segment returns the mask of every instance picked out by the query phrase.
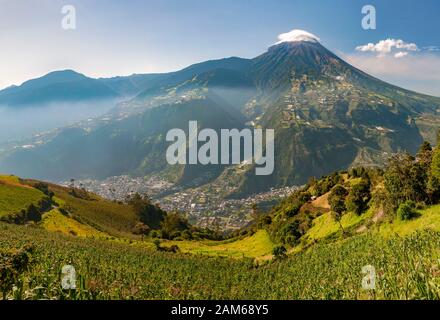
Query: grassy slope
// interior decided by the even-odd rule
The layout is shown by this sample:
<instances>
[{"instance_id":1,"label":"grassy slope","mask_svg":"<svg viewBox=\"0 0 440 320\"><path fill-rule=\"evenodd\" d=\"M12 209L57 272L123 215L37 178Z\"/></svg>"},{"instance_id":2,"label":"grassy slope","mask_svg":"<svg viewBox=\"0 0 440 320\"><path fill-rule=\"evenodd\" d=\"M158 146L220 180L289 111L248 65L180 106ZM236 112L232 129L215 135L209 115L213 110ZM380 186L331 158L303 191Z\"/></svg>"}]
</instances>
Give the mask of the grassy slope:
<instances>
[{"instance_id":1,"label":"grassy slope","mask_svg":"<svg viewBox=\"0 0 440 320\"><path fill-rule=\"evenodd\" d=\"M430 232L414 234L408 238L394 237L388 241L371 233L328 244L321 243L279 262L256 266L248 259L230 259L182 254L163 253L131 245L107 241L69 237L30 226L19 226L0 223L0 251L30 243L35 244L32 269L24 274L23 281L16 293L16 298L42 299L47 298L65 298L68 293L60 288L60 271L63 265L70 264L76 268L79 291L77 299L300 299L440 299L439 257L440 237L438 233ZM377 274L376 291L364 291L361 286L364 275L361 268L367 265L374 266Z\"/></svg>"},{"instance_id":2,"label":"grassy slope","mask_svg":"<svg viewBox=\"0 0 440 320\"><path fill-rule=\"evenodd\" d=\"M142 247L153 247L151 240L143 241L131 234L131 230L136 221L136 216L129 206L105 200L95 195L90 195L85 199L72 196L67 188L51 185L51 190L55 192L54 200L63 208L67 209L69 216L63 215L57 208L45 214L40 225L46 230L79 237L102 239L112 239L122 243L130 241ZM255 258L259 260L267 260L271 255L274 244L265 230L260 230L249 237L221 242L209 241L163 241L162 246L178 245L181 252L202 255L239 258ZM395 234L404 235L428 228L440 231L440 205L420 212L420 217L408 222L404 222L396 220L391 223L383 223L373 228L386 238ZM40 199L43 195L40 191L22 184L18 178L9 176L0 176L0 192L2 187L10 192L10 197L0 197L0 208L8 206L8 210L29 204ZM342 233L339 225L332 217L331 212L326 212L312 220L312 226L307 232L305 236L306 241L300 246L289 251L295 253L299 252L305 243L311 243L324 240L339 240ZM368 223L374 215L374 211L370 210L361 216L350 213L343 215L341 222L344 230L353 235L355 230ZM311 203L315 206L328 208L326 195Z\"/></svg>"},{"instance_id":3,"label":"grassy slope","mask_svg":"<svg viewBox=\"0 0 440 320\"><path fill-rule=\"evenodd\" d=\"M440 205L436 205L423 210L419 210L418 212L420 216L412 220L408 221L403 221L396 219L391 223L386 222L379 225L376 230L383 236L387 238L397 235L400 236L405 236L416 231L427 229L436 231L440 231Z\"/></svg>"},{"instance_id":4,"label":"grassy slope","mask_svg":"<svg viewBox=\"0 0 440 320\"><path fill-rule=\"evenodd\" d=\"M85 199L73 196L69 193L69 189L57 185L49 184L50 190L55 193L54 200L61 208L66 209L69 213L71 217L66 217L56 210L44 215L44 220L41 225L49 230L61 232L67 234L75 234L86 237L109 236L132 238L137 238L130 232L138 220L132 207L103 199L95 195L89 194ZM14 176L0 175L0 216L26 209L31 204L35 204L45 196L42 192L32 186L38 182L31 180L22 180Z\"/></svg>"},{"instance_id":5,"label":"grassy slope","mask_svg":"<svg viewBox=\"0 0 440 320\"><path fill-rule=\"evenodd\" d=\"M234 241L217 242L213 241L168 241L163 243L166 247L174 244L179 246L180 250L187 253L200 254L215 256L221 256L237 258L247 257L250 258L257 258L271 254L274 245L270 239L268 233L264 230L259 230L252 236Z\"/></svg>"},{"instance_id":6,"label":"grassy slope","mask_svg":"<svg viewBox=\"0 0 440 320\"><path fill-rule=\"evenodd\" d=\"M51 189L55 194L54 200L63 208L67 209L69 216L63 215L57 208L45 214L40 225L46 230L79 237L102 239L112 239L122 243L130 241L142 247L153 247L151 240L142 241L130 232L136 222L135 212L128 206L105 200L95 195L90 195L85 199L72 196L67 188L51 185ZM181 252L202 255L238 258L255 258L259 260L267 260L271 255L274 244L265 230L260 230L249 237L221 242L209 241L163 241L162 245L168 247L172 245L178 245ZM385 237L389 237L395 234L404 235L428 228L440 231L440 205L419 212L421 217L408 222L395 220L391 223L382 223L372 228ZM9 199L5 195L5 191L0 199L0 209L7 207L9 211L13 208L18 209L40 199L43 195L40 191L23 184L17 177L9 176L0 176L0 193L2 188L9 191ZM326 212L312 220L312 226L307 232L305 236L306 241L289 252L295 253L299 252L304 244L325 240L339 240L342 233L339 225L333 218L330 212ZM374 211L370 210L361 216L350 213L343 215L341 222L344 230L352 235L359 227L368 223L374 215ZM313 205L322 208L328 208L327 194L311 203Z\"/></svg>"},{"instance_id":7,"label":"grassy slope","mask_svg":"<svg viewBox=\"0 0 440 320\"><path fill-rule=\"evenodd\" d=\"M27 208L30 204L35 204L44 197L44 194L38 190L21 184L18 178L13 176L0 176L0 216L20 211Z\"/></svg>"},{"instance_id":8,"label":"grassy slope","mask_svg":"<svg viewBox=\"0 0 440 320\"><path fill-rule=\"evenodd\" d=\"M83 224L71 218L60 213L58 209L54 209L49 212L45 213L42 218L40 225L48 231L53 232L58 232L67 235L71 235L80 237L91 238L98 238L105 239L109 237L108 235L95 229L89 225Z\"/></svg>"},{"instance_id":9,"label":"grassy slope","mask_svg":"<svg viewBox=\"0 0 440 320\"><path fill-rule=\"evenodd\" d=\"M69 192L68 188L52 185L50 185L50 189L55 193L55 200L60 206L68 211L74 219L99 231L117 237L137 238L130 232L138 220L133 209L129 206L109 201L95 195L88 194L90 198L84 199L72 196ZM89 236L93 236L93 232Z\"/></svg>"},{"instance_id":10,"label":"grassy slope","mask_svg":"<svg viewBox=\"0 0 440 320\"><path fill-rule=\"evenodd\" d=\"M66 209L69 215L63 215L57 208L43 215L43 218L39 225L49 231L77 237L101 239L110 239L122 243L130 241L140 246L149 248L153 247L151 240L140 241L139 236L135 236L130 232L137 221L137 217L131 207L106 200L91 194L84 198L73 197L68 188L54 185L50 185L50 190L55 193L54 200L61 208ZM246 257L255 258L271 254L273 246L266 231L261 230L251 236L234 241L219 242L211 241L163 241L164 246L178 245L181 251L186 253L239 258ZM4 181L7 185L0 184L0 193L2 186L9 192L0 194L0 209L4 207L11 211L15 208L21 209L45 195L38 190L31 187L36 181L25 181L30 185L22 184L17 177L3 176L0 181Z\"/></svg>"},{"instance_id":11,"label":"grassy slope","mask_svg":"<svg viewBox=\"0 0 440 320\"><path fill-rule=\"evenodd\" d=\"M372 223L371 230L378 233L382 236L388 238L396 235L401 236L405 236L415 232L428 229L436 231L440 231L440 205L436 205L423 210L418 211L419 215L418 217L409 221L403 221L395 218L393 221L384 221L376 225ZM313 220L313 226L308 231L306 235L310 240L319 240L337 238L341 235L341 230L339 225L332 217L330 211ZM360 216L350 213L344 215L341 220L342 225L345 230L353 232L359 226L367 224L373 218L375 211L371 209ZM369 231L366 227L363 231Z\"/></svg>"},{"instance_id":12,"label":"grassy slope","mask_svg":"<svg viewBox=\"0 0 440 320\"><path fill-rule=\"evenodd\" d=\"M339 223L335 221L330 211L313 220L313 225L306 234L307 237L314 240L319 240L327 238L341 233L341 229ZM342 216L341 221L342 226L345 231L350 231L355 227L360 225L368 219L372 218L374 211L370 209L369 211L360 216L350 212Z\"/></svg>"}]
</instances>

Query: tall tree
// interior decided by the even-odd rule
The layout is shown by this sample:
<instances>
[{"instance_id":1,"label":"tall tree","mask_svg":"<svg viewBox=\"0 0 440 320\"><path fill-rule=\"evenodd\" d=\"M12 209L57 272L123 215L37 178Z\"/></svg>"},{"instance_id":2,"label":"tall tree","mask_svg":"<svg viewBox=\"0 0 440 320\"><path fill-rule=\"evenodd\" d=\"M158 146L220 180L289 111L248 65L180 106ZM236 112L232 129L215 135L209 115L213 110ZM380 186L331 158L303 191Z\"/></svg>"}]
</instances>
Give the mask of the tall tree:
<instances>
[{"instance_id":1,"label":"tall tree","mask_svg":"<svg viewBox=\"0 0 440 320\"><path fill-rule=\"evenodd\" d=\"M347 210L355 212L358 216L364 212L368 209L368 204L371 198L370 185L370 181L363 178L360 182L352 186L349 192L346 202Z\"/></svg>"},{"instance_id":2,"label":"tall tree","mask_svg":"<svg viewBox=\"0 0 440 320\"><path fill-rule=\"evenodd\" d=\"M416 202L427 201L427 196L426 190L427 188L428 176L426 171L421 163L417 161L414 157L407 153L400 153L391 157L384 175L384 183L390 202L395 210L398 206L405 201L411 200Z\"/></svg>"},{"instance_id":3,"label":"tall tree","mask_svg":"<svg viewBox=\"0 0 440 320\"><path fill-rule=\"evenodd\" d=\"M346 211L347 209L345 203L346 198L348 194L348 193L347 189L343 187L344 186L338 184L332 188L331 192L328 199L330 206L332 211L333 217L339 224L342 231L344 234L344 230L341 221L342 216Z\"/></svg>"}]
</instances>

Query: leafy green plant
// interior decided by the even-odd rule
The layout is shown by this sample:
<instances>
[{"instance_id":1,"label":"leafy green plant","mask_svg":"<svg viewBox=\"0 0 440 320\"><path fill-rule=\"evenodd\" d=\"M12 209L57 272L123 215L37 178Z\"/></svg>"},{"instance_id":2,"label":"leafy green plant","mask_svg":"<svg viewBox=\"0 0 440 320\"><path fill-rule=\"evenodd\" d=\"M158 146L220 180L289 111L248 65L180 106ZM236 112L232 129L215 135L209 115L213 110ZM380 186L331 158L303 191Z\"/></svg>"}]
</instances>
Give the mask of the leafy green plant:
<instances>
[{"instance_id":1,"label":"leafy green plant","mask_svg":"<svg viewBox=\"0 0 440 320\"><path fill-rule=\"evenodd\" d=\"M283 259L287 257L287 250L284 246L280 245L278 246L276 246L273 250L273 254L274 258L278 260Z\"/></svg>"},{"instance_id":2,"label":"leafy green plant","mask_svg":"<svg viewBox=\"0 0 440 320\"><path fill-rule=\"evenodd\" d=\"M400 205L397 211L397 216L398 214L399 219L404 221L406 220L410 220L417 216L416 205L414 201L408 200Z\"/></svg>"},{"instance_id":3,"label":"leafy green plant","mask_svg":"<svg viewBox=\"0 0 440 320\"><path fill-rule=\"evenodd\" d=\"M18 284L20 277L24 272L28 270L30 263L30 256L34 248L30 245L27 245L22 248L18 250L14 250L0 251L0 292L2 295L4 301L12 290L14 285Z\"/></svg>"}]
</instances>

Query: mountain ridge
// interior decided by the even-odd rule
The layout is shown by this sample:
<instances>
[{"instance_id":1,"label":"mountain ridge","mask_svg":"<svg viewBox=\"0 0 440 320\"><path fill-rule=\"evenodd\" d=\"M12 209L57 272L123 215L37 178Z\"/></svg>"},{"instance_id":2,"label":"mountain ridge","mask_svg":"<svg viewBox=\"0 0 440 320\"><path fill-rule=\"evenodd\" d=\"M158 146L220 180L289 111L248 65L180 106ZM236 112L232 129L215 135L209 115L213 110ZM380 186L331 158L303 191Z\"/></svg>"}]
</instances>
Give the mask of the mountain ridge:
<instances>
[{"instance_id":1,"label":"mountain ridge","mask_svg":"<svg viewBox=\"0 0 440 320\"><path fill-rule=\"evenodd\" d=\"M423 140L434 140L436 126L440 125L440 98L420 94L394 86L371 76L345 62L318 42L294 41L275 44L266 52L252 59L244 59L234 57L203 62L169 74L154 75L146 82L147 88L132 98L117 106L113 114L114 120L106 124L108 137L120 135L120 124L141 120L145 113L162 111L165 115L171 108L183 112L178 106L195 106L201 101L213 101L207 107L215 115L221 103L230 115L216 119L205 118L217 128L221 128L223 120L234 114L239 128L245 126L275 129L276 135L275 173L270 177L255 177L251 167L237 171L238 186L230 194L240 196L274 187L305 183L310 176L320 176L359 163L370 165L382 165L387 156L402 149L414 153ZM145 171L149 150L156 144L156 155L165 154L166 145L163 141L165 131L158 131L152 136L145 136L146 131L141 129L155 126L144 117L145 122L124 141L111 147L123 150L135 140L144 147L131 151L135 154L130 156L134 161L127 167L126 161L120 160L118 173L146 174L150 170ZM61 159L56 153L69 154L68 149L54 149L53 158L49 160L43 153L38 157L31 156L36 150L22 150L14 152L0 162L0 169L26 176L33 176L26 164L31 159L41 159L42 163L34 166L50 172L51 166L43 165ZM99 133L99 128L86 133L84 138L92 143L105 145L108 138ZM204 175L204 170L187 167L195 180ZM188 116L182 116L178 127L186 128ZM177 171L165 165L158 173ZM62 162L55 165L62 172L68 172ZM153 140L162 141L160 149ZM107 167L109 160L101 164L103 168ZM52 148L49 140L44 148Z\"/></svg>"}]
</instances>

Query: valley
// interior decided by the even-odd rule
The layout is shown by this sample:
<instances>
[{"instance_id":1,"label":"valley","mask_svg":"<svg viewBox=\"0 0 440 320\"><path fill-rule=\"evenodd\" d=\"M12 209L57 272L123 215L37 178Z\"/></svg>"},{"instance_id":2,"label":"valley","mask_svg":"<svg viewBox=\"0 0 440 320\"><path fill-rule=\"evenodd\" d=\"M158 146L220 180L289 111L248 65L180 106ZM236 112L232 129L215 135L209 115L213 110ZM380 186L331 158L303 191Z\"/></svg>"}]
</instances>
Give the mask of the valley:
<instances>
[{"instance_id":1,"label":"valley","mask_svg":"<svg viewBox=\"0 0 440 320\"><path fill-rule=\"evenodd\" d=\"M40 107L47 104L72 108L79 103L91 108L101 102L106 105L105 111L56 128L51 127L34 134L0 141L0 296L4 300L74 299L79 300L134 299L189 299L194 300L275 299L440 299L440 98L400 88L369 75L346 62L322 45L316 36L296 30L302 40L280 40L258 56L248 59L234 57L201 62L175 72L94 79L71 70L57 71L0 91L0 105L8 110L46 114ZM260 145L246 144L246 138L237 137L221 156L215 147L207 151L204 139L197 139L197 132L204 132L210 143L233 129L237 133L270 133ZM77 288L69 290L61 286L64 266L72 266L76 271ZM169 137L185 137L183 144L173 145L186 157L168 161L167 153L173 140ZM374 277L375 288L365 288L365 269ZM203 147L210 161L197 161ZM270 174L257 174L262 164L267 164ZM269 163L262 162L263 151L270 156Z\"/></svg>"},{"instance_id":2,"label":"valley","mask_svg":"<svg viewBox=\"0 0 440 320\"><path fill-rule=\"evenodd\" d=\"M387 194L394 184L402 183L400 193L394 195L402 198L416 186L410 185L414 177L403 175L395 181L394 165L402 169L418 166L423 163L412 158L401 158L385 170L360 168L334 173L292 191L268 212L255 216L253 223L239 232L222 239L211 233L187 225L180 231L170 233L168 222L141 235L137 230L138 221L148 218L152 227L158 212L148 202L110 201L71 185L66 187L6 175L0 176L0 253L6 260L18 256L32 258L32 263L6 281L0 277L0 293L7 299L241 299L440 299L438 254L440 227L440 204L419 204L410 217L401 216L402 203L397 211L389 211ZM74 266L78 282L78 290L63 290L60 286L60 270L66 263ZM363 270L365 265L374 266L375 290L364 290L361 285L365 276ZM423 147L418 155L418 159L429 159L434 173L438 165L438 152ZM345 211L340 213L336 190L345 187L349 192L345 200ZM30 215L30 206L41 207L38 203L47 197L51 198L52 208L34 211L34 215ZM5 271L8 265L0 264L0 274ZM433 199L437 203L439 194L437 189ZM23 221L11 218L20 215L23 214ZM137 208L142 203L147 204L140 212ZM417 198L422 194L414 193L411 197ZM172 228L180 228L182 221Z\"/></svg>"},{"instance_id":3,"label":"valley","mask_svg":"<svg viewBox=\"0 0 440 320\"><path fill-rule=\"evenodd\" d=\"M101 181L95 180L78 180L73 182L79 187L99 195L106 199L113 200L123 201L130 195L136 193L147 194L162 207L168 211L176 210L187 214L190 221L197 226L206 227L213 227L215 226L224 230L236 230L245 227L252 219L253 206L255 205L262 210L266 210L271 206L295 191L298 187L289 187L273 189L267 192L256 194L246 198L240 199L224 199L221 192L226 186L218 185L214 190L206 189L208 187L190 188L185 190L155 176L148 178L140 178L125 176L118 176L105 179ZM59 184L66 186L71 185L70 180Z\"/></svg>"},{"instance_id":4,"label":"valley","mask_svg":"<svg viewBox=\"0 0 440 320\"><path fill-rule=\"evenodd\" d=\"M125 175L134 177L157 176L184 190L198 188L222 190L222 198L244 199L250 196L276 189L304 184L312 176L318 177L353 166L383 166L390 155L403 149L414 153L423 140L435 143L440 116L440 99L406 90L381 81L348 64L316 41L282 42L272 46L265 52L253 59L229 58L203 62L172 73L133 76L104 79L92 82L100 87L105 86L118 93L122 100L104 115L86 119L68 127L62 127L16 143L11 142L0 147L0 171L38 179L54 181L77 180L100 180ZM211 128L219 137L222 130L274 130L274 173L267 176L255 176L255 163L217 165L189 164L171 165L166 162L166 152L170 145L166 140L167 133L174 129L186 132L191 121L197 122L199 131ZM40 82L58 85L55 81L61 76L88 82L92 81L66 71L35 80L36 89ZM27 90L27 85L14 91Z\"/></svg>"}]
</instances>

